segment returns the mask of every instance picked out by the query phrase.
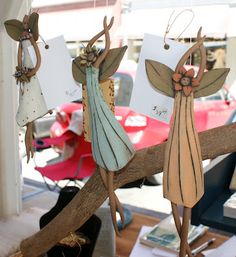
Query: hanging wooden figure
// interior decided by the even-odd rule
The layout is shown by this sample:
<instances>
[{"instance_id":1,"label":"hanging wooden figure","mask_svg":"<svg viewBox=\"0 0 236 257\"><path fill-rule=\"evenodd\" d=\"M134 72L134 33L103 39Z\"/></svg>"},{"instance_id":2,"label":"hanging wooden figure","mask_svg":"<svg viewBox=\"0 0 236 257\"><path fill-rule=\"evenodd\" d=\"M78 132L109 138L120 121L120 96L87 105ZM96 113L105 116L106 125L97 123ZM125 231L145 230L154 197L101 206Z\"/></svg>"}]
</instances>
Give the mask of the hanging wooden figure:
<instances>
[{"instance_id":1,"label":"hanging wooden figure","mask_svg":"<svg viewBox=\"0 0 236 257\"><path fill-rule=\"evenodd\" d=\"M164 197L170 200L177 230L181 239L179 256L183 257L187 255L192 256L190 248L187 242L188 229L191 212L191 208L200 200L204 193L204 189L203 172L200 146L197 132L195 126L194 117L193 102L194 98L211 95L219 90L223 84L229 71L227 68L205 71L206 63L206 51L203 44L205 36L201 37L201 27L198 32L196 43L185 53L178 63L174 71L165 65L161 63L151 60L146 60L146 72L150 82L154 88L166 95L174 98L174 108L171 126L165 153L163 184ZM198 50L200 53L200 63L198 71L196 75L193 69L186 70L184 65L191 54ZM177 205L182 205L184 208L182 224L178 212Z\"/></svg>"},{"instance_id":2,"label":"hanging wooden figure","mask_svg":"<svg viewBox=\"0 0 236 257\"><path fill-rule=\"evenodd\" d=\"M32 158L34 153L33 146L33 121L40 117L44 116L48 111L39 83L38 79L36 75L41 63L41 58L39 49L36 42L39 36L38 27L38 23L39 15L34 12L28 15L25 15L22 22L16 19L8 20L4 23L7 32L10 37L19 43L18 47L16 71L14 75L16 79L16 82L20 89L19 92L19 105L16 117L17 122L19 126L26 126L27 128L25 136L25 141L27 157L27 163L31 156ZM36 58L36 62L35 67L31 60L28 47L32 45L33 47Z\"/></svg>"},{"instance_id":3,"label":"hanging wooden figure","mask_svg":"<svg viewBox=\"0 0 236 257\"><path fill-rule=\"evenodd\" d=\"M113 180L115 172L124 168L134 155L135 152L134 147L124 130L117 120L105 101L99 86L100 83L106 80L116 71L123 56L127 48L126 46L119 48L110 49L110 38L109 31L112 26L114 21L114 16L108 25L106 16L103 22L104 29L90 40L83 53L73 61L72 69L74 77L76 81L85 85L88 97L89 121L91 132L91 140L93 157L97 165L103 181L104 185L107 189L109 194L110 206L112 219L116 233L119 235L116 222L116 208L121 216L121 219L124 223L124 218L121 205L113 190ZM103 35L105 35L105 48L100 54L94 44L102 35Z\"/></svg>"}]
</instances>

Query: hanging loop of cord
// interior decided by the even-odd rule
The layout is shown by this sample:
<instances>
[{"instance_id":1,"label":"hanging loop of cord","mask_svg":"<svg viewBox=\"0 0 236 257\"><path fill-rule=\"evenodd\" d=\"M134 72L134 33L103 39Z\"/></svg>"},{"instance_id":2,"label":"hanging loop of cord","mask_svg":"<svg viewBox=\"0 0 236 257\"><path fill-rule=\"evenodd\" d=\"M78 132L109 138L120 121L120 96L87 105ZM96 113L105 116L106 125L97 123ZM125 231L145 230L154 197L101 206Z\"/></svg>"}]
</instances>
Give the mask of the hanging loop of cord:
<instances>
[{"instance_id":1,"label":"hanging loop of cord","mask_svg":"<svg viewBox=\"0 0 236 257\"><path fill-rule=\"evenodd\" d=\"M189 12L193 15L192 16L190 20L187 24L183 30L178 36L176 39L176 40L180 38L181 36L187 29L191 24L195 16L195 15L192 9L185 9L183 10L176 15L172 22L171 21L172 18L174 14L175 10L172 12L169 18L165 32L164 37L164 47L167 51L170 47L169 44L166 43L166 38L168 34L169 33L171 28L172 28L174 23L176 22L177 18L185 12Z\"/></svg>"}]
</instances>

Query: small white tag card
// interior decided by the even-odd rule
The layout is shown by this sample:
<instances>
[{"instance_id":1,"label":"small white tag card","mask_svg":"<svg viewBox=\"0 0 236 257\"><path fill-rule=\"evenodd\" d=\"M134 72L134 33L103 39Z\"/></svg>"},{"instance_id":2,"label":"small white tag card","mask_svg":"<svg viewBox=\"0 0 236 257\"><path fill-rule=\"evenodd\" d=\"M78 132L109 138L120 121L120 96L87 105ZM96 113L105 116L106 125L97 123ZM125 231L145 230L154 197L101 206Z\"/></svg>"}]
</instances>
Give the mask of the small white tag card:
<instances>
[{"instance_id":1,"label":"small white tag card","mask_svg":"<svg viewBox=\"0 0 236 257\"><path fill-rule=\"evenodd\" d=\"M130 107L134 110L138 112L166 123L169 123L172 115L174 99L166 96L160 93L153 88L150 83L147 76L145 66L145 60L148 59L154 60L162 63L166 65L174 70L178 62L184 53L188 50L188 46L184 44L171 40L166 39L167 44L171 47L168 50L164 49L164 42L163 38L155 35L145 34L139 59L134 86L133 89L131 98Z\"/></svg>"},{"instance_id":2,"label":"small white tag card","mask_svg":"<svg viewBox=\"0 0 236 257\"><path fill-rule=\"evenodd\" d=\"M48 109L52 109L64 103L65 103L80 99L82 98L82 87L77 84L76 83L73 78L72 71L72 60L70 56L63 36L61 36L51 39L46 42L49 46L49 49L45 49L45 45L42 43L38 44L41 56L41 64L39 69L36 75L37 75L41 89L43 93ZM35 57L34 50L32 46L29 47L30 56L35 64Z\"/></svg>"}]
</instances>

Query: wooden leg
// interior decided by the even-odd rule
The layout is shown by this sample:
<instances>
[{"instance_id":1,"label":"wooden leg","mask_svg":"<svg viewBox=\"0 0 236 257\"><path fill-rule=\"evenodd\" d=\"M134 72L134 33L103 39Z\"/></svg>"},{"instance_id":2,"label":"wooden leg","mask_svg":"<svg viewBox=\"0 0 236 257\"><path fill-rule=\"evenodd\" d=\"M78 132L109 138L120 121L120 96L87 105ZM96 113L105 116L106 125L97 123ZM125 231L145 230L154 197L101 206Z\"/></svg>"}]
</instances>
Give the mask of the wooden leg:
<instances>
[{"instance_id":1,"label":"wooden leg","mask_svg":"<svg viewBox=\"0 0 236 257\"><path fill-rule=\"evenodd\" d=\"M114 227L115 230L117 235L119 235L119 232L117 227L116 216L116 209L118 210L121 220L122 224L124 224L124 216L121 204L120 204L119 200L115 194L114 191L113 185L113 181L114 173L112 172L107 173L105 170L100 167L99 168L100 174L104 185L108 191L108 193L110 204L111 214Z\"/></svg>"},{"instance_id":2,"label":"wooden leg","mask_svg":"<svg viewBox=\"0 0 236 257\"><path fill-rule=\"evenodd\" d=\"M178 233L180 238L181 238L181 223L178 210L177 205L173 203L171 203L172 211L176 227ZM191 257L192 257L191 249L188 243L186 241L186 251L188 256Z\"/></svg>"},{"instance_id":3,"label":"wooden leg","mask_svg":"<svg viewBox=\"0 0 236 257\"><path fill-rule=\"evenodd\" d=\"M118 236L120 236L120 234L118 230L116 218L116 204L114 191L113 184L114 173L113 172L109 172L107 176L108 176L108 192L110 203L110 207L112 220L115 231Z\"/></svg>"},{"instance_id":4,"label":"wooden leg","mask_svg":"<svg viewBox=\"0 0 236 257\"><path fill-rule=\"evenodd\" d=\"M31 157L32 159L34 155L33 140L33 122L28 122L26 126L27 126L25 136L25 142L27 158L27 163L28 163Z\"/></svg>"},{"instance_id":5,"label":"wooden leg","mask_svg":"<svg viewBox=\"0 0 236 257\"><path fill-rule=\"evenodd\" d=\"M181 230L181 234L180 238L181 238L180 246L180 250L179 257L185 257L186 251L186 246L188 243L187 244L188 234L189 222L191 214L191 208L185 207L184 206L183 219Z\"/></svg>"}]
</instances>

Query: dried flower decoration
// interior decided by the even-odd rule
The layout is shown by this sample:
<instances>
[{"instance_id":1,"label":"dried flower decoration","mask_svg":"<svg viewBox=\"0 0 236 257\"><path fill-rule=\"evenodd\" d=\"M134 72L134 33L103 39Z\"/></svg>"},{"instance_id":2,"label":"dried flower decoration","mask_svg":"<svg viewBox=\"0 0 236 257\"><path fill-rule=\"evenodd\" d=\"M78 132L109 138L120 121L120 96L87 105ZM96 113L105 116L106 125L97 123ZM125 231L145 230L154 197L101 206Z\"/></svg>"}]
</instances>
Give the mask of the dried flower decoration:
<instances>
[{"instance_id":1,"label":"dried flower decoration","mask_svg":"<svg viewBox=\"0 0 236 257\"><path fill-rule=\"evenodd\" d=\"M90 241L84 234L80 233L77 234L73 232L70 232L68 236L62 239L59 243L61 245L69 246L70 247L74 247L79 246L81 247L82 245L89 244L90 242Z\"/></svg>"},{"instance_id":2,"label":"dried flower decoration","mask_svg":"<svg viewBox=\"0 0 236 257\"><path fill-rule=\"evenodd\" d=\"M99 53L97 48L95 47L97 46L92 46L92 48L89 44L87 47L83 49L81 54L80 55L80 60L81 58L80 63L82 65L87 65L87 67L91 66L94 62L95 63L98 57Z\"/></svg>"}]
</instances>

